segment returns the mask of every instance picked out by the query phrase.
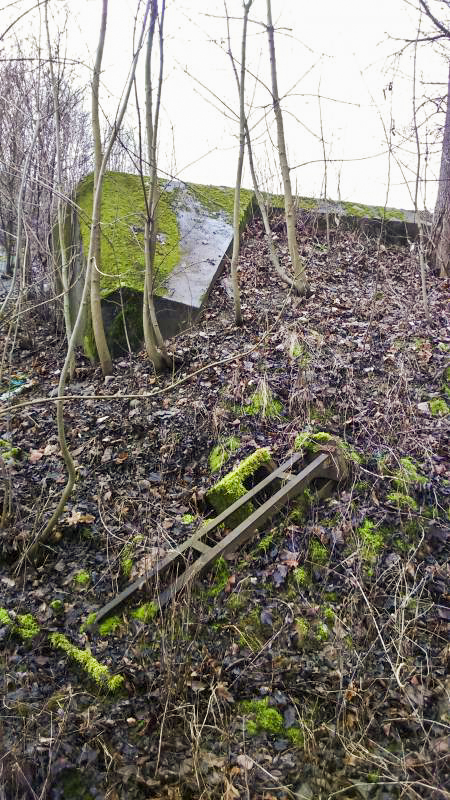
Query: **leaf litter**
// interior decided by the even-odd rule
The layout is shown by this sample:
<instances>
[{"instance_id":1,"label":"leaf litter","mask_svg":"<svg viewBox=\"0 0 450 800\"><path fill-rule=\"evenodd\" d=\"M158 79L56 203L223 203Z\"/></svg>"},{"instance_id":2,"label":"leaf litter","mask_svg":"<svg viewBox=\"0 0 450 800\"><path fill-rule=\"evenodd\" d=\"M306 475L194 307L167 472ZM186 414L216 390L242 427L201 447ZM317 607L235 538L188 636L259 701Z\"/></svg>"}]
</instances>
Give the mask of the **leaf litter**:
<instances>
[{"instance_id":1,"label":"leaf litter","mask_svg":"<svg viewBox=\"0 0 450 800\"><path fill-rule=\"evenodd\" d=\"M80 398L65 405L67 439L77 464L77 487L39 565L16 576L12 564L51 513L65 480L52 405L10 409L2 436L21 452L5 466L12 485L12 513L2 532L1 604L13 619L30 613L40 626L37 637L21 640L14 624L0 625L3 664L2 777L7 796L20 798L46 791L48 797L113 798L183 797L326 798L448 798L449 652L448 643L449 417L423 412L431 398L445 398L445 371L448 365L448 284L430 275L429 300L432 322L428 325L421 310L419 269L406 248L382 245L357 231L333 230L330 251L310 215L298 219L298 236L313 292L307 300L290 295L271 272L261 222L253 219L245 234L239 263L244 327L235 328L226 278L215 287L198 325L171 341L177 360L176 378L187 376L209 363L215 365L160 397L145 398L149 391L170 386L171 376L154 376L143 353L122 356L108 382L82 358L68 393ZM342 437L357 455L348 487L305 512L299 507L287 508L270 528L225 562L226 576L213 570L162 613L143 623L124 608L108 636L91 636L82 628L85 620L127 584L126 558L134 576L189 535L208 513L204 495L214 481L207 462L213 446L233 435L240 443L221 474L258 447L268 447L279 464L288 455L298 432L320 430ZM64 354L48 323L36 323L33 349L12 368L34 378L28 399L51 394ZM63 634L124 680L123 690L106 696L76 665L48 645L51 633ZM240 413L262 383L283 408L276 416ZM411 460L426 480L401 487L415 505L392 500L403 458ZM284 228L280 222L276 233L288 267ZM87 574L86 583L77 586L73 576Z\"/></svg>"}]
</instances>

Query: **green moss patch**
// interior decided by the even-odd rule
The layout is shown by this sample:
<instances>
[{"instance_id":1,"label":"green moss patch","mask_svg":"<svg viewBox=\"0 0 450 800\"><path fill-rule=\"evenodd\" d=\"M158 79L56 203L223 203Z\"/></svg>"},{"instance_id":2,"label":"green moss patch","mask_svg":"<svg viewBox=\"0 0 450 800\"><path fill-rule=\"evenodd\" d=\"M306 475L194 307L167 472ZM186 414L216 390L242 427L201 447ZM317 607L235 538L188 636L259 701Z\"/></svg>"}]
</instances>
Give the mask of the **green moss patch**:
<instances>
[{"instance_id":1,"label":"green moss patch","mask_svg":"<svg viewBox=\"0 0 450 800\"><path fill-rule=\"evenodd\" d=\"M228 461L230 457L240 446L240 442L238 438L234 436L231 436L219 442L212 450L209 457L209 464L211 472L216 472L220 470L224 464Z\"/></svg>"},{"instance_id":2,"label":"green moss patch","mask_svg":"<svg viewBox=\"0 0 450 800\"><path fill-rule=\"evenodd\" d=\"M209 186L199 184L189 183L188 187L192 193L202 204L206 208L212 212L225 212L228 223L233 224L234 204L234 200L235 192L234 188ZM252 207L253 195L252 191L241 188L240 195L240 210L239 219L241 226L246 220L248 212Z\"/></svg>"},{"instance_id":3,"label":"green moss patch","mask_svg":"<svg viewBox=\"0 0 450 800\"><path fill-rule=\"evenodd\" d=\"M90 582L90 577L89 573L85 570L81 570L74 575L74 581L76 585L82 588L86 587Z\"/></svg>"},{"instance_id":4,"label":"green moss patch","mask_svg":"<svg viewBox=\"0 0 450 800\"><path fill-rule=\"evenodd\" d=\"M246 494L247 490L245 486L245 481L251 477L262 465L270 461L270 451L266 448L257 450L237 465L231 472L226 475L205 494L208 501L215 510L219 514L225 510L231 505ZM231 526L238 524L249 516L253 512L253 507L251 503L247 503L244 507L230 517L228 524Z\"/></svg>"},{"instance_id":5,"label":"green moss patch","mask_svg":"<svg viewBox=\"0 0 450 800\"><path fill-rule=\"evenodd\" d=\"M317 538L312 538L309 545L308 554L309 560L315 565L323 566L328 563L329 559L329 554L327 549Z\"/></svg>"},{"instance_id":6,"label":"green moss patch","mask_svg":"<svg viewBox=\"0 0 450 800\"><path fill-rule=\"evenodd\" d=\"M242 701L239 705L239 712L247 717L246 724L246 730L248 735L252 736L262 732L272 735L281 735L290 740L294 746L303 747L304 739L302 731L296 726L286 729L284 723L281 713L275 708L270 707L269 703L269 699L266 697L260 700L256 700Z\"/></svg>"},{"instance_id":7,"label":"green moss patch","mask_svg":"<svg viewBox=\"0 0 450 800\"><path fill-rule=\"evenodd\" d=\"M104 296L124 285L142 292L144 283L144 271L145 267L143 230L146 210L142 184L140 176L114 172L106 172L104 180L101 211L102 220L101 227L101 289ZM178 224L172 205L176 194L162 191L157 212L157 227L159 235L155 255L155 278L157 282L156 293L160 292L164 278L170 273L179 260L180 256ZM76 201L81 208L80 227L84 255L88 255L93 197L93 174L84 178L78 187Z\"/></svg>"},{"instance_id":8,"label":"green moss patch","mask_svg":"<svg viewBox=\"0 0 450 800\"><path fill-rule=\"evenodd\" d=\"M401 458L399 463L400 465L398 470L394 472L392 480L394 486L398 488L400 492L406 492L409 487L419 484L420 485L426 484L427 478L418 472L418 467L411 458Z\"/></svg>"},{"instance_id":9,"label":"green moss patch","mask_svg":"<svg viewBox=\"0 0 450 800\"><path fill-rule=\"evenodd\" d=\"M398 491L388 494L386 499L390 503L400 508L408 509L414 511L418 511L418 505L415 499L409 495Z\"/></svg>"},{"instance_id":10,"label":"green moss patch","mask_svg":"<svg viewBox=\"0 0 450 800\"><path fill-rule=\"evenodd\" d=\"M405 213L397 209L387 208L379 206L372 206L350 202L342 202L341 204L348 215L360 218L364 218L386 220L394 220L405 221Z\"/></svg>"},{"instance_id":11,"label":"green moss patch","mask_svg":"<svg viewBox=\"0 0 450 800\"><path fill-rule=\"evenodd\" d=\"M361 526L359 527L357 532L362 545L362 557L364 561L371 563L375 561L383 546L384 541L382 533L376 529L375 525L371 520L366 518Z\"/></svg>"},{"instance_id":12,"label":"green moss patch","mask_svg":"<svg viewBox=\"0 0 450 800\"><path fill-rule=\"evenodd\" d=\"M68 657L75 661L89 676L99 687L114 691L121 687L124 681L123 677L119 675L112 677L107 667L99 663L91 654L88 650L82 650L74 646L63 634L54 633L49 636L51 645L56 649L64 651Z\"/></svg>"},{"instance_id":13,"label":"green moss patch","mask_svg":"<svg viewBox=\"0 0 450 800\"><path fill-rule=\"evenodd\" d=\"M17 615L14 621L10 614L5 608L0 608L0 625L11 628L11 632L15 634L25 641L33 638L40 632L40 626L32 614Z\"/></svg>"},{"instance_id":14,"label":"green moss patch","mask_svg":"<svg viewBox=\"0 0 450 800\"><path fill-rule=\"evenodd\" d=\"M445 400L441 398L437 398L429 401L429 406L432 416L446 416L450 413L450 408Z\"/></svg>"},{"instance_id":15,"label":"green moss patch","mask_svg":"<svg viewBox=\"0 0 450 800\"><path fill-rule=\"evenodd\" d=\"M281 413L283 408L281 402L274 397L270 389L267 385L259 387L252 395L249 403L237 408L235 411L249 415L255 415L260 414L262 418L270 418L279 416Z\"/></svg>"},{"instance_id":16,"label":"green moss patch","mask_svg":"<svg viewBox=\"0 0 450 800\"><path fill-rule=\"evenodd\" d=\"M155 618L158 613L159 609L158 605L156 601L151 601L142 605L133 611L132 610L131 616L135 619L141 622L145 623L149 623Z\"/></svg>"}]
</instances>

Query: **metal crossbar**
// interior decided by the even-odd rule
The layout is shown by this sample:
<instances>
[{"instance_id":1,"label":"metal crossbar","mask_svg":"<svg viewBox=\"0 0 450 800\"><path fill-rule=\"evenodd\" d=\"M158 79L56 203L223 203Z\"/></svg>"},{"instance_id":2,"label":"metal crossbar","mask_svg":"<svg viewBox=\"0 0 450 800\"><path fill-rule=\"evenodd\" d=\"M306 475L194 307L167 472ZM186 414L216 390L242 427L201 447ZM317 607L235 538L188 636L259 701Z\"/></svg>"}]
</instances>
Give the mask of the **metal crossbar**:
<instances>
[{"instance_id":1,"label":"metal crossbar","mask_svg":"<svg viewBox=\"0 0 450 800\"><path fill-rule=\"evenodd\" d=\"M333 483L341 479L339 464L329 452L323 452L318 455L297 474L293 474L292 469L301 461L301 455L297 453L293 455L219 515L206 524L179 546L175 548L144 575L127 586L98 612L91 629L95 629L102 620L134 594L144 588L152 578L160 578L188 550L195 551L199 554L197 559L189 566L165 589L158 594L158 605L162 608L184 587L215 561L218 557L233 552L251 538L257 530L274 517L284 505L299 495L314 479L324 478L329 481L318 491L322 497L330 493ZM216 544L212 546L204 541L217 527L228 520L233 514L276 482L282 483L280 487L242 522Z\"/></svg>"}]
</instances>

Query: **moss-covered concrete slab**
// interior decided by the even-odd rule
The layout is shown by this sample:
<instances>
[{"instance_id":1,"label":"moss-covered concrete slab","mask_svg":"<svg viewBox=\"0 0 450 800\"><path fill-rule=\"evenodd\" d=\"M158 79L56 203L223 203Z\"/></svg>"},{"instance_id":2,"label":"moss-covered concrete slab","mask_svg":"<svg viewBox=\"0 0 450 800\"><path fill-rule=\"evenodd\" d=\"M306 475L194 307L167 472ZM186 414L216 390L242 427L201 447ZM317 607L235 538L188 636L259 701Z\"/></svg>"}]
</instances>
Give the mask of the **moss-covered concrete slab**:
<instances>
[{"instance_id":1,"label":"moss-covered concrete slab","mask_svg":"<svg viewBox=\"0 0 450 800\"><path fill-rule=\"evenodd\" d=\"M325 226L327 214L332 216L330 226L338 224L351 229L359 228L370 236L377 236L381 234L383 240L389 243L404 244L417 238L419 231L415 212L410 210L364 204L350 201L337 201L298 196L296 200L297 208L302 211L314 212L320 226ZM272 209L284 209L284 195L269 195L268 202ZM432 216L427 212L421 210L420 219L426 230L431 224Z\"/></svg>"},{"instance_id":2,"label":"moss-covered concrete slab","mask_svg":"<svg viewBox=\"0 0 450 800\"><path fill-rule=\"evenodd\" d=\"M173 335L193 321L203 305L216 278L223 268L225 257L232 243L234 190L226 187L213 187L173 181L160 183L161 193L157 213L158 230L154 273L156 310L162 333L166 337ZM101 244L101 289L104 302L104 322L112 350L127 349L127 335L132 348L142 341L141 305L144 280L144 230L145 210L144 187L140 176L114 172L105 174L102 202ZM76 274L81 274L88 249L93 196L93 175L88 175L78 186L76 197L78 208L71 221L67 237L74 251ZM247 190L241 192L241 224L245 220L252 206L253 194ZM79 305L81 280L72 289L71 305L74 315Z\"/></svg>"},{"instance_id":3,"label":"moss-covered concrete slab","mask_svg":"<svg viewBox=\"0 0 450 800\"><path fill-rule=\"evenodd\" d=\"M160 182L161 194L157 212L157 242L155 258L154 289L156 311L163 336L169 338L194 322L223 266L232 246L234 189L225 187L214 187L178 181ZM147 179L125 173L109 172L105 174L102 204L101 242L101 288L103 299L103 316L109 344L113 355L139 347L143 341L142 318L142 294L144 282L144 233L145 207L144 190L148 190ZM332 215L331 223L362 228L368 235L381 235L390 242L403 243L418 236L414 212L345 202L326 201L297 196L297 208L316 214L319 225L325 224L326 214ZM82 276L89 245L93 192L93 175L87 175L77 188L75 210L67 217L66 242L73 270L73 278L70 299L73 317L77 314L82 290ZM240 222L243 226L254 207L253 191L241 190ZM267 205L273 209L284 207L284 197L279 195L267 195ZM94 349L88 326L83 335L86 353ZM429 217L423 211L421 220L428 225Z\"/></svg>"}]
</instances>

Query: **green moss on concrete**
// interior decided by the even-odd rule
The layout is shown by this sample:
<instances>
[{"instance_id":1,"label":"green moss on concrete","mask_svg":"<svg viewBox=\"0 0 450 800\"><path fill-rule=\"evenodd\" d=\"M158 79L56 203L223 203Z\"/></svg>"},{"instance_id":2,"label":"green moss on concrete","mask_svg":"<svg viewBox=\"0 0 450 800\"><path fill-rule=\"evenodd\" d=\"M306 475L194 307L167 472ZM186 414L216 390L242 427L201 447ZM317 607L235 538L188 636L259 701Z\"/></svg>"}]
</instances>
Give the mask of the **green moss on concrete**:
<instances>
[{"instance_id":1,"label":"green moss on concrete","mask_svg":"<svg viewBox=\"0 0 450 800\"><path fill-rule=\"evenodd\" d=\"M227 220L231 225L233 222L235 189L228 187L219 187L190 183L186 185L192 193L202 204L205 208L214 213L224 212ZM246 220L249 209L251 209L254 195L252 191L241 188L240 195L240 213L239 218L241 227Z\"/></svg>"},{"instance_id":2,"label":"green moss on concrete","mask_svg":"<svg viewBox=\"0 0 450 800\"><path fill-rule=\"evenodd\" d=\"M379 206L371 206L358 203L349 202L341 202L346 214L356 217L363 218L386 220L392 220L405 221L406 218L404 213L398 209L386 208Z\"/></svg>"},{"instance_id":3,"label":"green moss on concrete","mask_svg":"<svg viewBox=\"0 0 450 800\"><path fill-rule=\"evenodd\" d=\"M328 432L318 432L314 434L306 432L298 434L294 442L294 449L297 451L303 451L315 453L319 450L321 445L330 443L333 438Z\"/></svg>"},{"instance_id":4,"label":"green moss on concrete","mask_svg":"<svg viewBox=\"0 0 450 800\"><path fill-rule=\"evenodd\" d=\"M450 408L444 399L440 398L437 398L429 401L429 407L431 412L433 416L446 416L450 413Z\"/></svg>"},{"instance_id":5,"label":"green moss on concrete","mask_svg":"<svg viewBox=\"0 0 450 800\"><path fill-rule=\"evenodd\" d=\"M155 618L158 613L159 609L158 605L156 601L151 601L142 605L133 611L132 610L131 616L135 619L141 622L148 624Z\"/></svg>"},{"instance_id":6,"label":"green moss on concrete","mask_svg":"<svg viewBox=\"0 0 450 800\"><path fill-rule=\"evenodd\" d=\"M219 515L222 512L235 502L246 494L247 490L245 486L245 481L251 477L262 465L270 460L270 451L266 448L257 450L237 465L231 472L226 475L206 493L206 498ZM246 503L243 508L233 514L228 521L229 526L237 525L254 511L251 503Z\"/></svg>"},{"instance_id":7,"label":"green moss on concrete","mask_svg":"<svg viewBox=\"0 0 450 800\"><path fill-rule=\"evenodd\" d=\"M323 431L314 433L304 432L298 434L294 442L294 450L310 453L318 453L324 445L334 445L342 455L346 462L350 461L358 466L363 462L363 458L351 445L339 438Z\"/></svg>"},{"instance_id":8,"label":"green moss on concrete","mask_svg":"<svg viewBox=\"0 0 450 800\"><path fill-rule=\"evenodd\" d=\"M104 180L102 199L101 251L102 265L101 290L104 297L122 285L142 292L144 283L144 271L145 267L143 230L146 210L141 180L139 176L115 172L106 172ZM162 292L162 283L179 261L180 256L179 231L175 212L172 207L176 192L169 193L162 191L158 206L157 215L157 227L160 238L157 243L155 257L155 267L156 293ZM86 177L78 186L76 201L81 208L80 227L84 256L88 253L93 197L93 174ZM133 226L137 232L133 232Z\"/></svg>"},{"instance_id":9,"label":"green moss on concrete","mask_svg":"<svg viewBox=\"0 0 450 800\"><path fill-rule=\"evenodd\" d=\"M397 506L398 508L402 508L409 509L414 511L418 511L418 505L415 499L409 495L398 491L392 492L387 495L387 501L393 505Z\"/></svg>"},{"instance_id":10,"label":"green moss on concrete","mask_svg":"<svg viewBox=\"0 0 450 800\"><path fill-rule=\"evenodd\" d=\"M144 339L142 312L142 297L138 295L129 297L123 304L123 307L114 318L107 331L107 336L108 344L114 354L128 351L130 345L132 352L140 347ZM120 303L120 298L116 301Z\"/></svg>"},{"instance_id":11,"label":"green moss on concrete","mask_svg":"<svg viewBox=\"0 0 450 800\"><path fill-rule=\"evenodd\" d=\"M240 446L240 440L235 436L231 436L226 439L219 442L212 450L209 456L209 464L211 472L216 472L220 470L224 464L228 461L230 457Z\"/></svg>"},{"instance_id":12,"label":"green moss on concrete","mask_svg":"<svg viewBox=\"0 0 450 800\"><path fill-rule=\"evenodd\" d=\"M88 650L82 650L74 646L63 634L53 633L49 638L51 644L55 649L59 649L65 652L67 656L76 662L89 676L99 687L114 691L121 687L124 681L123 677L119 675L112 677L107 667L99 663L91 654Z\"/></svg>"},{"instance_id":13,"label":"green moss on concrete","mask_svg":"<svg viewBox=\"0 0 450 800\"><path fill-rule=\"evenodd\" d=\"M301 196L294 197L296 207L301 210L315 210L319 205L319 201L315 199ZM269 207L273 209L285 210L285 199L283 194L269 194L266 197L266 202Z\"/></svg>"}]
</instances>

